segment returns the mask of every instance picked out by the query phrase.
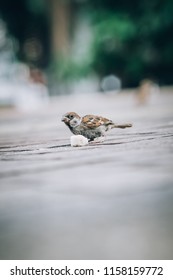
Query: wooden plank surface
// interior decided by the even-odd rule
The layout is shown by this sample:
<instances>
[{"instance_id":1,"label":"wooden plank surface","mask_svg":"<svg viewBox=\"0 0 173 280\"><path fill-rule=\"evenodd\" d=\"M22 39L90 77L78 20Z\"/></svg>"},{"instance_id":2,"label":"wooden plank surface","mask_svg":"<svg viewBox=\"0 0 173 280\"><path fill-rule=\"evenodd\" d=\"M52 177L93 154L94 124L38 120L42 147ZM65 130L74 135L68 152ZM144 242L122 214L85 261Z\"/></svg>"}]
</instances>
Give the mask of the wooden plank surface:
<instances>
[{"instance_id":1,"label":"wooden plank surface","mask_svg":"<svg viewBox=\"0 0 173 280\"><path fill-rule=\"evenodd\" d=\"M173 136L173 90L164 88L160 93L152 93L146 105L138 106L134 92L125 92L118 95L99 95L77 96L77 95L55 98L51 100L50 104L36 112L21 113L14 110L0 110L0 117L0 233L0 259L7 259L168 259L173 258ZM104 143L75 148L70 146L70 132L60 120L62 115L68 111L75 111L82 115L89 113L102 115L118 122L133 122L133 128L124 130L112 130Z\"/></svg>"}]
</instances>

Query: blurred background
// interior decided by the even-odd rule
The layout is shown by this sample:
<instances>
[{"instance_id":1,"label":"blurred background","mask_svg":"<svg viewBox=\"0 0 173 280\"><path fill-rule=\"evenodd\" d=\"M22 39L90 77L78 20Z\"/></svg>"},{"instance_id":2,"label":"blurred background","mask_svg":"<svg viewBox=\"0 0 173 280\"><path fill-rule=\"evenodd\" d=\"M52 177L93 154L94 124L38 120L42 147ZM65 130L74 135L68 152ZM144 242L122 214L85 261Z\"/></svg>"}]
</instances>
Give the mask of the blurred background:
<instances>
[{"instance_id":1,"label":"blurred background","mask_svg":"<svg viewBox=\"0 0 173 280\"><path fill-rule=\"evenodd\" d=\"M17 0L0 0L0 104L16 103L25 107L23 100L27 90L30 90L30 102L36 102L35 97L37 91L37 98L46 101L48 96L77 92L90 92L114 90L138 87L142 80L149 79L160 85L169 85L173 83L173 16L173 0L137 0L131 1L121 0ZM14 87L17 87L17 95L14 94Z\"/></svg>"}]
</instances>

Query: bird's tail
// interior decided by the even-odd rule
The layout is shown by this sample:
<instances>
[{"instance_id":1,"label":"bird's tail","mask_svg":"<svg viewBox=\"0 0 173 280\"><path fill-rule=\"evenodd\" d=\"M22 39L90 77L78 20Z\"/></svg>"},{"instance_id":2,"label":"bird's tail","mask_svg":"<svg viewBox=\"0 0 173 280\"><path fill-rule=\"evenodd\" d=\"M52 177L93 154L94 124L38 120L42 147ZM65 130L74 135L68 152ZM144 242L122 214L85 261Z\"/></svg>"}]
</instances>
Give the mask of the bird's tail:
<instances>
[{"instance_id":1,"label":"bird's tail","mask_svg":"<svg viewBox=\"0 0 173 280\"><path fill-rule=\"evenodd\" d=\"M119 128L124 129L125 128L132 127L132 124L128 123L126 124L114 124L113 128Z\"/></svg>"}]
</instances>

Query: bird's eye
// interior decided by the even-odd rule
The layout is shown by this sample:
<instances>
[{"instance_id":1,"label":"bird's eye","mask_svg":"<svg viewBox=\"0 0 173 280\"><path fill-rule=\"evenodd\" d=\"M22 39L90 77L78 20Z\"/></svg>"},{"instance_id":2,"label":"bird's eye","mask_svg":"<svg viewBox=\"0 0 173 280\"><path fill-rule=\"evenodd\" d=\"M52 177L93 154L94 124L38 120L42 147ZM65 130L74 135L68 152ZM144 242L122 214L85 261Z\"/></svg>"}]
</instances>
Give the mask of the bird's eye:
<instances>
[{"instance_id":1,"label":"bird's eye","mask_svg":"<svg viewBox=\"0 0 173 280\"><path fill-rule=\"evenodd\" d=\"M68 116L70 117L71 120L73 117L73 115Z\"/></svg>"}]
</instances>

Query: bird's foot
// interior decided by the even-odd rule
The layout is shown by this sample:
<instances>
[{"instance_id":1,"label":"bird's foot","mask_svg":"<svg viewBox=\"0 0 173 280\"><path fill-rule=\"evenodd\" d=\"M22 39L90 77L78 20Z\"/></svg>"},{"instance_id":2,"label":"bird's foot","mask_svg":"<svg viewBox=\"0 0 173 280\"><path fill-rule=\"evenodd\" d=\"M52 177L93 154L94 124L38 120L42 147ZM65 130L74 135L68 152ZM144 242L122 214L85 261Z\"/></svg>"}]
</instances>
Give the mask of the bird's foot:
<instances>
[{"instance_id":1,"label":"bird's foot","mask_svg":"<svg viewBox=\"0 0 173 280\"><path fill-rule=\"evenodd\" d=\"M105 141L105 137L103 136L101 137L96 138L93 140L89 141L89 144L94 144L101 143Z\"/></svg>"}]
</instances>

